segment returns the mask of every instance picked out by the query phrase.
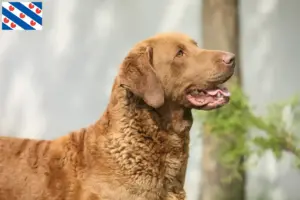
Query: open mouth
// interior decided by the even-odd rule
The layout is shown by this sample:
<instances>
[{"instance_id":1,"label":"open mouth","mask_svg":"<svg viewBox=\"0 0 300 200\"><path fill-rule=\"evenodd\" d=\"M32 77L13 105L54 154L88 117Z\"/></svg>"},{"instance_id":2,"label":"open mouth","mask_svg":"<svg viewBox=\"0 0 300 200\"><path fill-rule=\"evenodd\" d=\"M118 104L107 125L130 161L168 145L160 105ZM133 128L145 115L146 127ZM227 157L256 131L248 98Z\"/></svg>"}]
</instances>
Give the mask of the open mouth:
<instances>
[{"instance_id":1,"label":"open mouth","mask_svg":"<svg viewBox=\"0 0 300 200\"><path fill-rule=\"evenodd\" d=\"M206 90L194 88L189 89L186 96L188 101L191 103L194 108L198 109L209 110L213 109L218 108L228 103L230 98L230 93L226 87L222 85L219 85L212 89L204 89Z\"/></svg>"}]
</instances>

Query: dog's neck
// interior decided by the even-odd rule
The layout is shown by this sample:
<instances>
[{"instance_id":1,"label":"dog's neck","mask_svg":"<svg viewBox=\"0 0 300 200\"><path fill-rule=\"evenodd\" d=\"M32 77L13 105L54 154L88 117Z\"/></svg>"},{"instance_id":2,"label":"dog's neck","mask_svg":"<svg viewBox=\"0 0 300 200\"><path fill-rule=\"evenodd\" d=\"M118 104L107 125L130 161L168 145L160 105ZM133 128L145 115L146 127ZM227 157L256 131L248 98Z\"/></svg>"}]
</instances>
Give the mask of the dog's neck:
<instances>
[{"instance_id":1,"label":"dog's neck","mask_svg":"<svg viewBox=\"0 0 300 200\"><path fill-rule=\"evenodd\" d=\"M190 130L192 123L192 117L191 110L189 109L184 108L178 105L171 102L169 103L166 101L164 105L156 110L159 116L161 125L166 129L174 132L180 134L185 134Z\"/></svg>"},{"instance_id":2,"label":"dog's neck","mask_svg":"<svg viewBox=\"0 0 300 200\"><path fill-rule=\"evenodd\" d=\"M98 124L94 136L97 137L101 134L101 141L110 148L103 147L103 145L99 146L101 152L107 152L106 156L114 163L116 168L120 168L121 171L113 172L123 174L124 180L136 179L134 183L140 188L150 189L151 188L161 188L164 184L177 182L180 183L183 181L182 174L186 166L188 154L189 133L192 123L192 119L191 110L183 108L167 101L163 106L158 109L154 109L149 106L141 99L137 97L128 90L115 83L113 87L109 105L101 118L96 124ZM145 184L146 179L149 184ZM139 176L135 176L138 172ZM143 161L138 160L143 158Z\"/></svg>"},{"instance_id":3,"label":"dog's neck","mask_svg":"<svg viewBox=\"0 0 300 200\"><path fill-rule=\"evenodd\" d=\"M155 109L146 104L141 98L137 97L127 89L120 86L115 82L112 90L112 94L110 99L110 103L106 111L106 114L110 114L110 119L114 120L110 123L119 123L124 120L129 119L133 120L135 119L144 124L155 125L160 129L173 132L179 134L187 134L191 128L192 122L192 118L191 109L185 108L179 105L172 102L165 101L164 105L157 109Z\"/></svg>"}]
</instances>

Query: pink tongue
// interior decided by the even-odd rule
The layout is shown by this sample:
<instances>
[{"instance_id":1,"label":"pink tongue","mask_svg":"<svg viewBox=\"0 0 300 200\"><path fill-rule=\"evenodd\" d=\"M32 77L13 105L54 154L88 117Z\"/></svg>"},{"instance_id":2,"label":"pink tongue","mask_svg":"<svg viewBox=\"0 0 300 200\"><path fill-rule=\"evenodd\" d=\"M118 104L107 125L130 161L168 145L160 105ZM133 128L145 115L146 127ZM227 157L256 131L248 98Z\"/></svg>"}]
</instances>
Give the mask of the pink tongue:
<instances>
[{"instance_id":1,"label":"pink tongue","mask_svg":"<svg viewBox=\"0 0 300 200\"><path fill-rule=\"evenodd\" d=\"M206 91L207 93L212 96L216 96L219 92L220 93L224 96L229 97L230 96L230 92L226 89L228 88L221 88L223 89L217 88L219 89L207 90Z\"/></svg>"}]
</instances>

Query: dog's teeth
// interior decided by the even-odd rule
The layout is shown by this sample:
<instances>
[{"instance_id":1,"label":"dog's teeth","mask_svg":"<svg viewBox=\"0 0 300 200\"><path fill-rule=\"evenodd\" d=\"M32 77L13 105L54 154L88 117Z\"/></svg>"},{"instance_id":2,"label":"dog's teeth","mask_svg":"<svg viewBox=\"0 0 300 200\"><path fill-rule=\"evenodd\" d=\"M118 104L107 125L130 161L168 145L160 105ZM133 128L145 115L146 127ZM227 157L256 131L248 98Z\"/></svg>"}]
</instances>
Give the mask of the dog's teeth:
<instances>
[{"instance_id":1,"label":"dog's teeth","mask_svg":"<svg viewBox=\"0 0 300 200\"><path fill-rule=\"evenodd\" d=\"M192 95L198 95L200 93L196 90L194 90L193 92L192 90Z\"/></svg>"},{"instance_id":2,"label":"dog's teeth","mask_svg":"<svg viewBox=\"0 0 300 200\"><path fill-rule=\"evenodd\" d=\"M217 98L220 98L218 99L222 98L222 94L221 93L217 93Z\"/></svg>"},{"instance_id":3,"label":"dog's teeth","mask_svg":"<svg viewBox=\"0 0 300 200\"><path fill-rule=\"evenodd\" d=\"M192 95L199 95L203 93L202 91L198 90L193 90L192 93Z\"/></svg>"}]
</instances>

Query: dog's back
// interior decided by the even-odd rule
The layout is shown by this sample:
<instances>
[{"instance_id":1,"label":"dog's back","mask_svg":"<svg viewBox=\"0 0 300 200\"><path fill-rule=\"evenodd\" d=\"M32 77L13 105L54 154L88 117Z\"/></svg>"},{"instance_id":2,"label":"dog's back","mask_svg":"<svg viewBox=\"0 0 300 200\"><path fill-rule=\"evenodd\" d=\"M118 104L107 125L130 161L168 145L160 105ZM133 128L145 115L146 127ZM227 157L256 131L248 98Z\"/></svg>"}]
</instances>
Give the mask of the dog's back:
<instances>
[{"instance_id":1,"label":"dog's back","mask_svg":"<svg viewBox=\"0 0 300 200\"><path fill-rule=\"evenodd\" d=\"M0 200L11 200L20 199L24 200L39 199L49 199L49 197L56 199L63 193L62 186L63 175L62 170L58 170L59 163L55 161L55 157L49 153L51 147L52 141L22 139L6 137L0 137Z\"/></svg>"}]
</instances>

